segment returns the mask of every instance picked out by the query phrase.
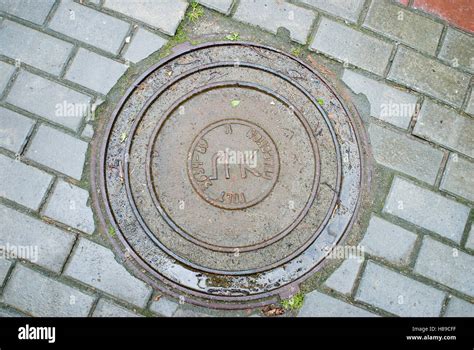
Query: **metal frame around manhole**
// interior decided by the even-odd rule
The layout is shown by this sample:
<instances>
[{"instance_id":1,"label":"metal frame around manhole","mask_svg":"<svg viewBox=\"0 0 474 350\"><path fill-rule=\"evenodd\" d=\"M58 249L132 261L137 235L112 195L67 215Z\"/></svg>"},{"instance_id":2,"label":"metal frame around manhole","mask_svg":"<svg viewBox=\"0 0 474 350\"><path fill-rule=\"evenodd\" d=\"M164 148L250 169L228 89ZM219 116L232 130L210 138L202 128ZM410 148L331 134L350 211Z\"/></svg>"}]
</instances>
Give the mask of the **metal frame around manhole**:
<instances>
[{"instance_id":1,"label":"metal frame around manhole","mask_svg":"<svg viewBox=\"0 0 474 350\"><path fill-rule=\"evenodd\" d=\"M105 157L109 135L115 120L125 102L139 85L152 73L169 62L185 54L205 48L222 46L226 45L233 46L252 47L256 49L265 49L283 55L299 64L314 74L334 95L337 100L342 106L354 130L360 157L360 190L354 212L346 229L334 246L342 240L349 231L358 215L362 193L366 192L369 181L369 173L367 155L367 139L361 121L357 117L357 111L353 107L349 110L335 89L330 86L325 79L306 63L279 50L264 46L251 43L239 42L208 43L189 48L183 46L182 50L162 60L142 74L119 101L105 130L104 138L100 141L95 141L93 146L91 166L92 178L92 184L100 189L102 200L94 193L94 202L102 224L106 229L108 220L115 229L122 244L126 250L135 260L132 265L137 264L145 269L153 276L166 285L158 284L154 280L149 280L150 283L172 295L177 296L184 294L191 297L189 301L195 304L204 306L227 309L236 309L261 306L275 301L275 295L286 293L289 288L293 289L325 264L324 259L303 275L283 287L274 289L270 292L264 292L256 295L233 298L225 298L214 295L209 295L194 291L171 282L158 273L145 262L140 257L129 244L115 221L114 216L108 203L107 192L104 179L101 175L101 169L105 168ZM100 158L100 166L98 169L96 159L99 145L101 147ZM112 238L112 242L117 249L117 241ZM315 104L316 108L325 113L319 105ZM315 102L315 97L308 94L308 97ZM106 213L106 217L102 215L102 205ZM121 247L118 251L124 253ZM284 79L291 79L285 75ZM99 181L96 180L99 174ZM352 114L356 115L355 119Z\"/></svg>"}]
</instances>

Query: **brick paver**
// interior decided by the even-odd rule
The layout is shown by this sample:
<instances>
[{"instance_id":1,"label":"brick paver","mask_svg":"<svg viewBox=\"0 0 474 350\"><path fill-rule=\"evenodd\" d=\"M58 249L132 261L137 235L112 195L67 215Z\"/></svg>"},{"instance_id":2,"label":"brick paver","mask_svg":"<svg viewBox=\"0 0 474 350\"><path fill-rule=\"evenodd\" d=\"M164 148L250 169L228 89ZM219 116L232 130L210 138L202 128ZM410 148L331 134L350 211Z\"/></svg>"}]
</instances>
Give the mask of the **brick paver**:
<instances>
[{"instance_id":1,"label":"brick paver","mask_svg":"<svg viewBox=\"0 0 474 350\"><path fill-rule=\"evenodd\" d=\"M160 0L159 5L156 0L144 0L137 2L132 2L128 0L105 0L104 7L121 13L125 15L141 21L151 26L161 30L165 33L170 35L174 35L179 24L183 18L188 4L185 0ZM155 10L158 4L160 7L160 11Z\"/></svg>"},{"instance_id":2,"label":"brick paver","mask_svg":"<svg viewBox=\"0 0 474 350\"><path fill-rule=\"evenodd\" d=\"M42 1L34 0L2 0L0 3L0 11L4 11L9 14L31 22L39 25L43 24L52 8L56 0L40 0Z\"/></svg>"},{"instance_id":3,"label":"brick paver","mask_svg":"<svg viewBox=\"0 0 474 350\"><path fill-rule=\"evenodd\" d=\"M116 83L120 77L124 74L127 69L125 65L104 57L85 49L79 49L72 62L65 76L65 78L71 81L103 94L107 94Z\"/></svg>"},{"instance_id":4,"label":"brick paver","mask_svg":"<svg viewBox=\"0 0 474 350\"><path fill-rule=\"evenodd\" d=\"M432 58L426 57L410 49L400 46L397 51L388 76L389 79L418 91L439 99L454 106L461 106L469 85L470 76L438 61Z\"/></svg>"},{"instance_id":5,"label":"brick paver","mask_svg":"<svg viewBox=\"0 0 474 350\"><path fill-rule=\"evenodd\" d=\"M442 152L428 145L410 138L403 134L395 131L372 124L369 128L369 135L373 150L374 156L378 163L416 178L431 184L435 182L436 178L443 156Z\"/></svg>"},{"instance_id":6,"label":"brick paver","mask_svg":"<svg viewBox=\"0 0 474 350\"><path fill-rule=\"evenodd\" d=\"M21 71L6 99L7 102L46 119L74 130L78 129L83 118L88 112L91 99L89 96L57 83L34 74L25 71Z\"/></svg>"},{"instance_id":7,"label":"brick paver","mask_svg":"<svg viewBox=\"0 0 474 350\"><path fill-rule=\"evenodd\" d=\"M12 276L4 291L2 299L6 304L20 309L33 316L48 317L83 317L87 316L91 308L95 298L80 291L18 264L12 273Z\"/></svg>"},{"instance_id":8,"label":"brick paver","mask_svg":"<svg viewBox=\"0 0 474 350\"><path fill-rule=\"evenodd\" d=\"M48 26L53 30L101 49L113 53L118 53L123 41L127 35L130 25L126 22L68 0L61 2Z\"/></svg>"},{"instance_id":9,"label":"brick paver","mask_svg":"<svg viewBox=\"0 0 474 350\"><path fill-rule=\"evenodd\" d=\"M370 261L367 265L357 292L356 299L380 308L396 315L407 317L436 317L440 315L443 301L445 297L444 293L431 287L381 266Z\"/></svg>"},{"instance_id":10,"label":"brick paver","mask_svg":"<svg viewBox=\"0 0 474 350\"><path fill-rule=\"evenodd\" d=\"M474 163L456 154L451 154L450 158L449 158L443 178L440 185L440 189L441 189L474 202L474 177L471 175L474 174Z\"/></svg>"},{"instance_id":11,"label":"brick paver","mask_svg":"<svg viewBox=\"0 0 474 350\"><path fill-rule=\"evenodd\" d=\"M225 14L229 14L231 7L233 3L233 0L198 0L197 2L205 6L217 11L221 12Z\"/></svg>"},{"instance_id":12,"label":"brick paver","mask_svg":"<svg viewBox=\"0 0 474 350\"><path fill-rule=\"evenodd\" d=\"M472 297L474 296L474 256L468 254L451 247L431 238L426 236L423 241L423 243L415 265L414 271L424 276L461 292Z\"/></svg>"},{"instance_id":13,"label":"brick paver","mask_svg":"<svg viewBox=\"0 0 474 350\"><path fill-rule=\"evenodd\" d=\"M78 180L81 179L87 148L87 143L62 132L45 125L41 125L33 139L26 153L26 157L48 167Z\"/></svg>"},{"instance_id":14,"label":"brick paver","mask_svg":"<svg viewBox=\"0 0 474 350\"><path fill-rule=\"evenodd\" d=\"M469 31L474 32L474 24L471 16L465 14L468 13L472 13L473 9L472 1L468 0L457 0L455 4L449 2L444 0L414 0L412 6L417 9L420 9L433 14L453 23L455 25Z\"/></svg>"},{"instance_id":15,"label":"brick paver","mask_svg":"<svg viewBox=\"0 0 474 350\"><path fill-rule=\"evenodd\" d=\"M153 301L150 307L151 311L162 316L169 317L173 316L173 314L177 311L179 304L165 297L161 297L158 301Z\"/></svg>"},{"instance_id":16,"label":"brick paver","mask_svg":"<svg viewBox=\"0 0 474 350\"><path fill-rule=\"evenodd\" d=\"M345 69L342 79L356 94L362 93L366 96L370 103L370 112L371 116L377 118L400 128L407 129L414 114L416 109L417 97L412 94L367 77L350 70Z\"/></svg>"},{"instance_id":17,"label":"brick paver","mask_svg":"<svg viewBox=\"0 0 474 350\"><path fill-rule=\"evenodd\" d=\"M166 40L159 36L150 32L150 31L140 28L134 35L123 56L128 61L135 63L147 57L154 52L160 49L166 42Z\"/></svg>"},{"instance_id":18,"label":"brick paver","mask_svg":"<svg viewBox=\"0 0 474 350\"><path fill-rule=\"evenodd\" d=\"M439 54L440 58L449 62L452 67L461 67L471 72L474 72L474 38L458 30L452 28L448 28Z\"/></svg>"},{"instance_id":19,"label":"brick paver","mask_svg":"<svg viewBox=\"0 0 474 350\"><path fill-rule=\"evenodd\" d=\"M363 261L363 259L349 258L344 260L338 269L332 274L329 277L324 283L324 285L343 294L348 295L352 294L352 290Z\"/></svg>"},{"instance_id":20,"label":"brick paver","mask_svg":"<svg viewBox=\"0 0 474 350\"><path fill-rule=\"evenodd\" d=\"M336 16L341 17L352 22L356 22L362 10L364 4L364 0L300 0L304 3L315 8L329 13Z\"/></svg>"},{"instance_id":21,"label":"brick paver","mask_svg":"<svg viewBox=\"0 0 474 350\"><path fill-rule=\"evenodd\" d=\"M22 258L43 267L55 272L60 272L71 250L75 237L71 234L39 220L18 212L13 209L0 205L0 244L12 254L19 252Z\"/></svg>"},{"instance_id":22,"label":"brick paver","mask_svg":"<svg viewBox=\"0 0 474 350\"><path fill-rule=\"evenodd\" d=\"M434 232L455 242L460 242L469 213L468 207L424 188L418 186L411 182L396 177L393 181L392 186L384 207L383 211L396 216Z\"/></svg>"},{"instance_id":23,"label":"brick paver","mask_svg":"<svg viewBox=\"0 0 474 350\"><path fill-rule=\"evenodd\" d=\"M365 20L364 26L407 45L433 55L436 51L441 34L443 29L443 25L425 17L403 9L393 4L388 0L373 1Z\"/></svg>"},{"instance_id":24,"label":"brick paver","mask_svg":"<svg viewBox=\"0 0 474 350\"><path fill-rule=\"evenodd\" d=\"M15 70L14 66L1 61L0 62L0 95L2 94L10 80Z\"/></svg>"},{"instance_id":25,"label":"brick paver","mask_svg":"<svg viewBox=\"0 0 474 350\"><path fill-rule=\"evenodd\" d=\"M4 283L7 275L13 263L12 262L12 261L2 258L0 258L0 286L3 286Z\"/></svg>"},{"instance_id":26,"label":"brick paver","mask_svg":"<svg viewBox=\"0 0 474 350\"><path fill-rule=\"evenodd\" d=\"M114 259L114 255L112 251L102 246L85 239L80 239L73 255L65 270L65 275L80 281L93 287L104 291L116 297L127 301L143 308L151 295L151 288L141 281L133 276L120 264Z\"/></svg>"},{"instance_id":27,"label":"brick paver","mask_svg":"<svg viewBox=\"0 0 474 350\"><path fill-rule=\"evenodd\" d=\"M311 45L311 49L328 55L334 57L342 62L346 62L379 75L383 74L385 69L388 64L392 49L392 45L377 38L358 31L337 22L323 18L320 23L315 37Z\"/></svg>"},{"instance_id":28,"label":"brick paver","mask_svg":"<svg viewBox=\"0 0 474 350\"><path fill-rule=\"evenodd\" d=\"M410 261L410 256L413 251L417 237L417 235L396 225L373 215L363 239L360 244L367 253L380 257L396 264L407 265Z\"/></svg>"},{"instance_id":29,"label":"brick paver","mask_svg":"<svg viewBox=\"0 0 474 350\"><path fill-rule=\"evenodd\" d=\"M14 60L18 60L34 67L55 75L59 75L73 47L73 45L64 41L22 25L16 23L5 19L0 25L0 41L3 45L0 45L0 53Z\"/></svg>"},{"instance_id":30,"label":"brick paver","mask_svg":"<svg viewBox=\"0 0 474 350\"><path fill-rule=\"evenodd\" d=\"M34 210L38 209L52 181L52 176L34 167L25 164L20 161L16 160L0 154L0 196L8 199Z\"/></svg>"},{"instance_id":31,"label":"brick paver","mask_svg":"<svg viewBox=\"0 0 474 350\"><path fill-rule=\"evenodd\" d=\"M306 295L303 306L299 312L298 317L371 317L376 316L368 311L324 294L317 291L314 291Z\"/></svg>"},{"instance_id":32,"label":"brick paver","mask_svg":"<svg viewBox=\"0 0 474 350\"><path fill-rule=\"evenodd\" d=\"M65 224L74 228L90 234L94 233L95 227L93 215L91 207L88 205L89 195L87 191L76 186L70 184L63 181L59 181L50 196L42 213L43 215Z\"/></svg>"},{"instance_id":33,"label":"brick paver","mask_svg":"<svg viewBox=\"0 0 474 350\"><path fill-rule=\"evenodd\" d=\"M421 109L413 133L418 136L434 142L474 158L474 119L463 117L453 110L432 102L426 99Z\"/></svg>"},{"instance_id":34,"label":"brick paver","mask_svg":"<svg viewBox=\"0 0 474 350\"><path fill-rule=\"evenodd\" d=\"M474 304L470 303L458 298L454 297L452 297L449 302L446 311L444 315L446 317L473 317L474 315Z\"/></svg>"},{"instance_id":35,"label":"brick paver","mask_svg":"<svg viewBox=\"0 0 474 350\"><path fill-rule=\"evenodd\" d=\"M139 315L125 308L104 299L100 299L96 306L92 315L94 317L140 317Z\"/></svg>"},{"instance_id":36,"label":"brick paver","mask_svg":"<svg viewBox=\"0 0 474 350\"><path fill-rule=\"evenodd\" d=\"M284 27L290 31L290 37L294 40L303 44L305 43L312 24L315 18L315 14L311 11L281 1L271 0L263 0L259 1L247 0L241 0L234 16L237 20L249 23L255 25L272 32L275 34L280 27Z\"/></svg>"},{"instance_id":37,"label":"brick paver","mask_svg":"<svg viewBox=\"0 0 474 350\"><path fill-rule=\"evenodd\" d=\"M35 122L31 119L5 108L0 107L0 147L2 147L13 152L18 153L21 149Z\"/></svg>"}]
</instances>

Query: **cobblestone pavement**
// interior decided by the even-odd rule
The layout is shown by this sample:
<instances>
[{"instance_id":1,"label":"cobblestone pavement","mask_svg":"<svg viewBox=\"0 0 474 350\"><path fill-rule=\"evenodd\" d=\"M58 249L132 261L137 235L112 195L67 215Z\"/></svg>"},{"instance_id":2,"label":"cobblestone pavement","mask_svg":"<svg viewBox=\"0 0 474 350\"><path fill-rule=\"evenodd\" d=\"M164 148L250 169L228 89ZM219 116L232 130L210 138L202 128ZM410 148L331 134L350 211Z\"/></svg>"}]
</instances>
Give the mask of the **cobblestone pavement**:
<instances>
[{"instance_id":1,"label":"cobblestone pavement","mask_svg":"<svg viewBox=\"0 0 474 350\"><path fill-rule=\"evenodd\" d=\"M360 245L365 249L365 259L347 259L327 274L315 290L307 289L302 309L286 314L307 316L474 316L474 237L472 208L474 203L474 96L472 92L474 66L473 5L468 1L458 0L464 12L460 18L455 9L447 10L436 1L407 0L398 2L380 0L201 0L206 15L223 18L230 27L244 24L259 27L266 36L286 34L294 48L293 54L328 63L347 86L368 104L368 132L377 164L374 180L381 199L375 202ZM95 121L85 106L101 104L126 71L148 56L174 42L181 33L178 26L196 6L182 0L91 0L87 1L57 0L0 0L0 244L4 252L0 262L0 316L154 316L261 315L260 311L224 313L183 304L163 296L128 271L115 257L96 222L90 203L90 189L87 171L90 141L94 136Z\"/></svg>"}]
</instances>

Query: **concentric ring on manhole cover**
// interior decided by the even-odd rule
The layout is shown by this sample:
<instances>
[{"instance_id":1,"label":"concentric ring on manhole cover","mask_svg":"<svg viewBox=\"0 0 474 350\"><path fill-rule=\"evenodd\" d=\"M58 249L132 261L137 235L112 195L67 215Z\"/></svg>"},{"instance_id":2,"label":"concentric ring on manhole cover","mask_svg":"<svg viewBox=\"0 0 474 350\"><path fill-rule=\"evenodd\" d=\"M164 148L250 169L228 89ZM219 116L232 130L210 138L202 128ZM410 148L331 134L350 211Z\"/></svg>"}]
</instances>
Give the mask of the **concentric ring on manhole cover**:
<instances>
[{"instance_id":1,"label":"concentric ring on manhole cover","mask_svg":"<svg viewBox=\"0 0 474 350\"><path fill-rule=\"evenodd\" d=\"M253 301L254 305L274 302L274 296L294 287L320 267L329 249L335 246L350 228L357 212L366 175L364 161L365 134L357 117L351 116L339 97L315 71L303 62L280 51L253 43L206 43L173 55L149 69L127 92L120 102L105 132L100 155L99 182L107 218L115 228L122 243L138 263L170 289L192 297L191 303L204 304L210 300L215 308L249 307L239 303Z\"/></svg>"}]
</instances>

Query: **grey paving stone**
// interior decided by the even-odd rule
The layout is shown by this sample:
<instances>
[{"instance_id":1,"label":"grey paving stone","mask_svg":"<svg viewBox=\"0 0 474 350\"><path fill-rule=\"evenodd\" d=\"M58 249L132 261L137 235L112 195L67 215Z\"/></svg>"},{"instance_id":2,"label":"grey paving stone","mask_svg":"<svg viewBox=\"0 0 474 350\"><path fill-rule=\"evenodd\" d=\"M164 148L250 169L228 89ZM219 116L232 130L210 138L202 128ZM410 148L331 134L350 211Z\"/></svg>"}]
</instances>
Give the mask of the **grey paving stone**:
<instances>
[{"instance_id":1,"label":"grey paving stone","mask_svg":"<svg viewBox=\"0 0 474 350\"><path fill-rule=\"evenodd\" d=\"M382 309L402 317L439 317L445 295L443 292L410 278L383 267L373 262L368 262L356 295L356 300L364 302Z\"/></svg>"},{"instance_id":2,"label":"grey paving stone","mask_svg":"<svg viewBox=\"0 0 474 350\"><path fill-rule=\"evenodd\" d=\"M98 289L102 290L120 299L122 299L140 307L145 307L152 291L150 287L140 280L134 277L119 263L115 260L114 255L111 250L88 240L81 238L64 273L66 275Z\"/></svg>"},{"instance_id":3,"label":"grey paving stone","mask_svg":"<svg viewBox=\"0 0 474 350\"><path fill-rule=\"evenodd\" d=\"M49 197L43 215L65 224L74 228L90 234L94 233L95 226L92 209L88 204L89 195L88 191L60 180Z\"/></svg>"},{"instance_id":4,"label":"grey paving stone","mask_svg":"<svg viewBox=\"0 0 474 350\"><path fill-rule=\"evenodd\" d=\"M167 41L159 36L148 31L142 28L139 28L133 37L131 42L128 46L123 56L125 60L135 63L144 59L153 53L159 50Z\"/></svg>"},{"instance_id":5,"label":"grey paving stone","mask_svg":"<svg viewBox=\"0 0 474 350\"><path fill-rule=\"evenodd\" d=\"M311 44L310 49L332 56L341 61L346 62L379 75L382 75L388 63L392 49L392 45L373 37L331 20L323 18L320 23L314 39Z\"/></svg>"},{"instance_id":6,"label":"grey paving stone","mask_svg":"<svg viewBox=\"0 0 474 350\"><path fill-rule=\"evenodd\" d=\"M406 265L408 264L417 238L416 234L409 231L376 216L372 216L369 225L362 241L360 244L367 253L383 258L395 264Z\"/></svg>"},{"instance_id":7,"label":"grey paving stone","mask_svg":"<svg viewBox=\"0 0 474 350\"><path fill-rule=\"evenodd\" d=\"M71 81L103 94L107 94L125 72L127 68L125 65L97 54L85 49L80 48L73 60L65 76L65 78Z\"/></svg>"},{"instance_id":8,"label":"grey paving stone","mask_svg":"<svg viewBox=\"0 0 474 350\"><path fill-rule=\"evenodd\" d=\"M471 94L469 99L467 103L466 110L465 108L466 113L468 113L474 116L474 92L472 91L471 90Z\"/></svg>"},{"instance_id":9,"label":"grey paving stone","mask_svg":"<svg viewBox=\"0 0 474 350\"><path fill-rule=\"evenodd\" d=\"M474 304L468 302L458 298L454 297L452 297L448 304L444 317L474 317Z\"/></svg>"},{"instance_id":10,"label":"grey paving stone","mask_svg":"<svg viewBox=\"0 0 474 350\"><path fill-rule=\"evenodd\" d=\"M197 0L197 2L207 7L223 13L225 14L229 14L232 6L233 0Z\"/></svg>"},{"instance_id":11,"label":"grey paving stone","mask_svg":"<svg viewBox=\"0 0 474 350\"><path fill-rule=\"evenodd\" d=\"M388 75L388 79L409 87L415 90L439 99L449 104L459 107L462 103L469 85L470 76L455 69L441 63L437 60L429 58L409 49L399 46Z\"/></svg>"},{"instance_id":12,"label":"grey paving stone","mask_svg":"<svg viewBox=\"0 0 474 350\"><path fill-rule=\"evenodd\" d=\"M27 64L55 75L59 75L72 49L73 45L54 37L5 19L0 25L0 52L2 54L13 59L18 60Z\"/></svg>"},{"instance_id":13,"label":"grey paving stone","mask_svg":"<svg viewBox=\"0 0 474 350\"><path fill-rule=\"evenodd\" d=\"M409 10L405 10L387 0L381 0L377 1L373 1L370 7L363 26L373 30L381 34L419 50L434 55L443 29L443 25L428 18L417 14Z\"/></svg>"},{"instance_id":14,"label":"grey paving stone","mask_svg":"<svg viewBox=\"0 0 474 350\"><path fill-rule=\"evenodd\" d=\"M313 22L315 18L315 14L311 11L288 3L275 0L263 0L259 1L249 0L241 0L238 5L237 10L234 15L234 19L257 26L276 34L279 28L283 27L289 30L291 39L300 43L305 44Z\"/></svg>"},{"instance_id":15,"label":"grey paving stone","mask_svg":"<svg viewBox=\"0 0 474 350\"><path fill-rule=\"evenodd\" d=\"M87 114L90 108L90 97L81 93L49 80L22 70L17 78L6 100L9 103L54 122L76 131L79 127L83 117Z\"/></svg>"},{"instance_id":16,"label":"grey paving stone","mask_svg":"<svg viewBox=\"0 0 474 350\"><path fill-rule=\"evenodd\" d=\"M39 25L43 24L51 9L55 2L55 0L0 0L0 11L4 11L9 14L29 21Z\"/></svg>"},{"instance_id":17,"label":"grey paving stone","mask_svg":"<svg viewBox=\"0 0 474 350\"><path fill-rule=\"evenodd\" d=\"M411 94L378 81L369 78L350 70L345 69L343 74L342 79L349 87L353 91L357 94L361 93L366 96L370 103L370 112L371 116L384 121L400 128L407 129L410 123L412 117L416 109L417 97Z\"/></svg>"},{"instance_id":18,"label":"grey paving stone","mask_svg":"<svg viewBox=\"0 0 474 350\"><path fill-rule=\"evenodd\" d=\"M15 268L9 281L4 291L2 299L7 304L17 308L33 316L42 317L83 317L87 316L95 298L80 291L30 269L18 264Z\"/></svg>"},{"instance_id":19,"label":"grey paving stone","mask_svg":"<svg viewBox=\"0 0 474 350\"><path fill-rule=\"evenodd\" d=\"M471 72L474 72L474 38L453 28L448 27L441 49L438 56L442 59L448 61L452 67L461 67Z\"/></svg>"},{"instance_id":20,"label":"grey paving stone","mask_svg":"<svg viewBox=\"0 0 474 350\"><path fill-rule=\"evenodd\" d=\"M1 205L0 206L0 245L8 248L9 254L15 255L16 251L21 258L55 272L60 272L71 250L75 237L71 234L57 228L44 222Z\"/></svg>"},{"instance_id":21,"label":"grey paving stone","mask_svg":"<svg viewBox=\"0 0 474 350\"><path fill-rule=\"evenodd\" d=\"M425 235L422 246L415 264L414 271L424 276L472 297L474 296L474 256L467 254Z\"/></svg>"},{"instance_id":22,"label":"grey paving stone","mask_svg":"<svg viewBox=\"0 0 474 350\"><path fill-rule=\"evenodd\" d=\"M451 154L447 163L445 172L440 185L441 189L474 202L474 163L455 154Z\"/></svg>"},{"instance_id":23,"label":"grey paving stone","mask_svg":"<svg viewBox=\"0 0 474 350\"><path fill-rule=\"evenodd\" d=\"M5 279L12 265L12 262L3 258L0 258L0 286L4 285Z\"/></svg>"},{"instance_id":24,"label":"grey paving stone","mask_svg":"<svg viewBox=\"0 0 474 350\"><path fill-rule=\"evenodd\" d=\"M419 114L417 122L413 131L414 134L420 137L439 144L474 158L474 119L468 118L462 116L453 110L432 102L429 100L425 100Z\"/></svg>"},{"instance_id":25,"label":"grey paving stone","mask_svg":"<svg viewBox=\"0 0 474 350\"><path fill-rule=\"evenodd\" d=\"M359 16L364 4L364 0L302 0L300 1L315 8L322 10L331 14L337 16L341 17L352 22L356 22Z\"/></svg>"},{"instance_id":26,"label":"grey paving stone","mask_svg":"<svg viewBox=\"0 0 474 350\"><path fill-rule=\"evenodd\" d=\"M303 305L298 314L298 317L375 317L376 315L368 311L324 294L317 291L313 291L305 296Z\"/></svg>"},{"instance_id":27,"label":"grey paving stone","mask_svg":"<svg viewBox=\"0 0 474 350\"><path fill-rule=\"evenodd\" d=\"M163 297L162 296L159 300L155 301L154 300L150 306L150 310L155 313L166 317L171 317L175 313L179 306L179 304L167 298Z\"/></svg>"},{"instance_id":28,"label":"grey paving stone","mask_svg":"<svg viewBox=\"0 0 474 350\"><path fill-rule=\"evenodd\" d=\"M1 308L0 311L0 317L28 317L28 315L23 314L13 310L4 308Z\"/></svg>"},{"instance_id":29,"label":"grey paving stone","mask_svg":"<svg viewBox=\"0 0 474 350\"><path fill-rule=\"evenodd\" d=\"M141 317L141 316L123 307L111 302L104 299L100 299L96 306L92 315L94 317Z\"/></svg>"},{"instance_id":30,"label":"grey paving stone","mask_svg":"<svg viewBox=\"0 0 474 350\"><path fill-rule=\"evenodd\" d=\"M188 4L185 0L144 0L136 2L132 2L128 0L106 0L103 7L105 7L141 21L149 25L159 29L165 33L170 35L174 35L179 24L184 17Z\"/></svg>"},{"instance_id":31,"label":"grey paving stone","mask_svg":"<svg viewBox=\"0 0 474 350\"><path fill-rule=\"evenodd\" d=\"M13 73L14 73L15 68L14 66L1 61L0 62L0 95L1 95L7 86Z\"/></svg>"},{"instance_id":32,"label":"grey paving stone","mask_svg":"<svg viewBox=\"0 0 474 350\"><path fill-rule=\"evenodd\" d=\"M350 295L352 291L354 284L363 261L363 259L349 258L344 260L337 270L330 275L328 279L324 283L324 285L334 290L346 295Z\"/></svg>"},{"instance_id":33,"label":"grey paving stone","mask_svg":"<svg viewBox=\"0 0 474 350\"><path fill-rule=\"evenodd\" d=\"M69 176L78 180L81 179L88 144L85 142L45 125L41 125L38 130L26 153L26 157Z\"/></svg>"},{"instance_id":34,"label":"grey paving stone","mask_svg":"<svg viewBox=\"0 0 474 350\"><path fill-rule=\"evenodd\" d=\"M173 317L180 317L191 318L195 318L200 317L198 318L207 317L214 317L214 316L209 314L193 310L194 309L183 309L179 308L176 312Z\"/></svg>"},{"instance_id":35,"label":"grey paving stone","mask_svg":"<svg viewBox=\"0 0 474 350\"><path fill-rule=\"evenodd\" d=\"M434 184L443 156L443 152L423 143L410 138L403 134L371 123L368 130L374 156L377 162L392 169L399 171L431 184Z\"/></svg>"},{"instance_id":36,"label":"grey paving stone","mask_svg":"<svg viewBox=\"0 0 474 350\"><path fill-rule=\"evenodd\" d=\"M82 5L75 3L70 0L66 0L61 2L49 24L50 28L56 31L91 45L112 53L118 53L122 43L128 32L130 25L129 23Z\"/></svg>"},{"instance_id":37,"label":"grey paving stone","mask_svg":"<svg viewBox=\"0 0 474 350\"><path fill-rule=\"evenodd\" d=\"M31 119L5 108L0 107L0 146L13 152L18 153L26 138L35 122Z\"/></svg>"},{"instance_id":38,"label":"grey paving stone","mask_svg":"<svg viewBox=\"0 0 474 350\"><path fill-rule=\"evenodd\" d=\"M469 249L474 250L474 224L470 226L472 227L471 228L469 233L468 238L466 242L465 247Z\"/></svg>"},{"instance_id":39,"label":"grey paving stone","mask_svg":"<svg viewBox=\"0 0 474 350\"><path fill-rule=\"evenodd\" d=\"M419 226L437 233L442 236L459 243L461 239L467 219L469 215L469 208L466 206L444 197L429 190L420 187L408 181L395 177L384 207L382 211L392 214Z\"/></svg>"},{"instance_id":40,"label":"grey paving stone","mask_svg":"<svg viewBox=\"0 0 474 350\"><path fill-rule=\"evenodd\" d=\"M38 209L42 200L46 193L52 180L52 176L36 168L15 160L0 154L0 196L8 199L34 210Z\"/></svg>"},{"instance_id":41,"label":"grey paving stone","mask_svg":"<svg viewBox=\"0 0 474 350\"><path fill-rule=\"evenodd\" d=\"M81 134L81 137L89 139L92 139L94 135L94 130L92 125L87 123L83 130Z\"/></svg>"}]
</instances>

